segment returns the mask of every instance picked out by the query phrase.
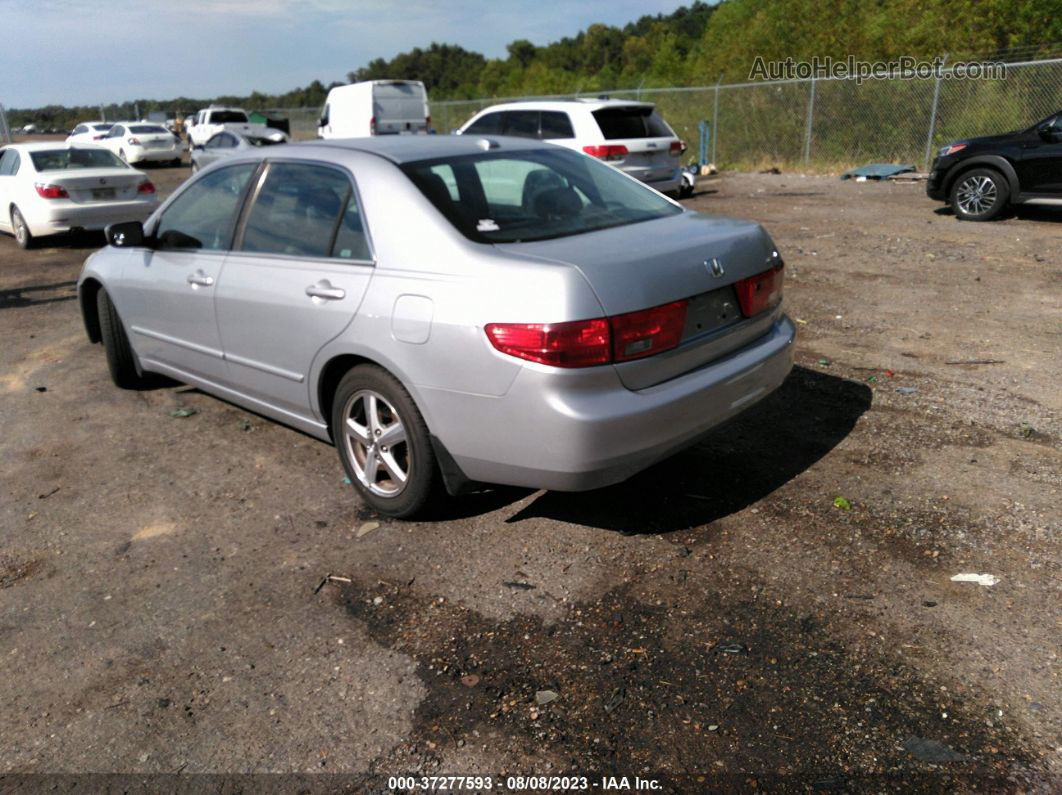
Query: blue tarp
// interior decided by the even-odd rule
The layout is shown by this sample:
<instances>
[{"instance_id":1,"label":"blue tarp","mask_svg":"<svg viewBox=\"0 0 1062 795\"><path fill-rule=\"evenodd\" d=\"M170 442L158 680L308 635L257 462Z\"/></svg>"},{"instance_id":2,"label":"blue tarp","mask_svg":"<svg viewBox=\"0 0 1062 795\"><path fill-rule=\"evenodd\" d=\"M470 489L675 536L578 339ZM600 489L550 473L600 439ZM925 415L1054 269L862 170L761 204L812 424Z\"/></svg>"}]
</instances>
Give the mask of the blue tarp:
<instances>
[{"instance_id":1,"label":"blue tarp","mask_svg":"<svg viewBox=\"0 0 1062 795\"><path fill-rule=\"evenodd\" d=\"M915 166L911 165L903 165L883 163L872 163L844 172L841 176L842 180L860 177L865 177L866 179L879 180L884 179L897 174L916 171Z\"/></svg>"}]
</instances>

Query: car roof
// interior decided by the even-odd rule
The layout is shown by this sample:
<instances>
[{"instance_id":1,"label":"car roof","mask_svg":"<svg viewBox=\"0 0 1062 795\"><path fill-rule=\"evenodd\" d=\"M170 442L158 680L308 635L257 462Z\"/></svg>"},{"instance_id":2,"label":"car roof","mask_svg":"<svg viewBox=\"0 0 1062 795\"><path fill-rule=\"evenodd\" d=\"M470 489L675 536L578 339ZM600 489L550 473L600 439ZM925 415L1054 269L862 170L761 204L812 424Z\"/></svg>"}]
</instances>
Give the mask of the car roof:
<instances>
[{"instance_id":1,"label":"car roof","mask_svg":"<svg viewBox=\"0 0 1062 795\"><path fill-rule=\"evenodd\" d=\"M5 145L1 148L8 149L13 149L24 152L29 152L62 149L82 148L103 149L107 149L97 144L82 142L71 142L69 143L64 140L56 140L58 141L46 142L20 143Z\"/></svg>"},{"instance_id":2,"label":"car roof","mask_svg":"<svg viewBox=\"0 0 1062 795\"><path fill-rule=\"evenodd\" d=\"M376 154L398 164L430 159L474 154L486 151L482 142L486 140L496 145L489 146L490 151L522 151L551 148L555 145L533 139L492 135L486 136L465 134L461 135L391 135L360 138L319 140L288 145L289 149L312 150L322 148L332 148Z\"/></svg>"},{"instance_id":3,"label":"car roof","mask_svg":"<svg viewBox=\"0 0 1062 795\"><path fill-rule=\"evenodd\" d=\"M491 111L506 110L548 110L569 111L577 108L584 109L590 112L610 107L655 107L654 103L635 100L628 100L608 98L579 98L559 100L526 100L502 103L485 108L480 113Z\"/></svg>"}]
</instances>

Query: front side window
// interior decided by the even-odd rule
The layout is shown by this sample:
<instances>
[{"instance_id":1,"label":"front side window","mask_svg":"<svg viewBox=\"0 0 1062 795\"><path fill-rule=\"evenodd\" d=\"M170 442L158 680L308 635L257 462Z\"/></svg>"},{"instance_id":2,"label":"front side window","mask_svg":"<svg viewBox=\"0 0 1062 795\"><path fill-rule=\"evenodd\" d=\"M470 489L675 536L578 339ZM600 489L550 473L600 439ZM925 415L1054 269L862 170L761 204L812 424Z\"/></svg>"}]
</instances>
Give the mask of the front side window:
<instances>
[{"instance_id":1,"label":"front side window","mask_svg":"<svg viewBox=\"0 0 1062 795\"><path fill-rule=\"evenodd\" d=\"M503 114L499 112L488 114L477 120L465 130L464 134L471 135L501 134Z\"/></svg>"},{"instance_id":2,"label":"front side window","mask_svg":"<svg viewBox=\"0 0 1062 795\"><path fill-rule=\"evenodd\" d=\"M112 138L121 137L124 133L124 129L121 125L113 126L107 136L108 138Z\"/></svg>"},{"instance_id":3,"label":"front side window","mask_svg":"<svg viewBox=\"0 0 1062 795\"><path fill-rule=\"evenodd\" d=\"M297 163L273 163L248 215L241 247L241 251L319 258L335 256L346 259L367 259L367 248L360 216L349 177L342 172L325 166Z\"/></svg>"},{"instance_id":4,"label":"front side window","mask_svg":"<svg viewBox=\"0 0 1062 795\"><path fill-rule=\"evenodd\" d=\"M163 213L154 233L159 249L172 249L226 250L229 246L237 213L242 202L248 181L257 168L257 162L230 166L207 173L184 190Z\"/></svg>"},{"instance_id":5,"label":"front side window","mask_svg":"<svg viewBox=\"0 0 1062 795\"><path fill-rule=\"evenodd\" d=\"M16 150L10 149L0 150L0 176L11 176L17 173L20 160L19 154Z\"/></svg>"},{"instance_id":6,"label":"front side window","mask_svg":"<svg viewBox=\"0 0 1062 795\"><path fill-rule=\"evenodd\" d=\"M479 243L523 242L568 236L680 214L684 210L649 188L592 158L552 145L547 149L512 152L490 152L413 162L400 166L404 172L431 202L463 235ZM457 199L445 181L443 167L448 165L457 183Z\"/></svg>"},{"instance_id":7,"label":"front side window","mask_svg":"<svg viewBox=\"0 0 1062 795\"><path fill-rule=\"evenodd\" d=\"M109 150L100 148L76 147L63 149L35 151L30 154L36 172L59 171L95 168L130 168L127 164L122 161Z\"/></svg>"},{"instance_id":8,"label":"front side window","mask_svg":"<svg viewBox=\"0 0 1062 795\"><path fill-rule=\"evenodd\" d=\"M87 127L83 125L79 125L74 129L73 134L80 134L88 132Z\"/></svg>"}]
</instances>

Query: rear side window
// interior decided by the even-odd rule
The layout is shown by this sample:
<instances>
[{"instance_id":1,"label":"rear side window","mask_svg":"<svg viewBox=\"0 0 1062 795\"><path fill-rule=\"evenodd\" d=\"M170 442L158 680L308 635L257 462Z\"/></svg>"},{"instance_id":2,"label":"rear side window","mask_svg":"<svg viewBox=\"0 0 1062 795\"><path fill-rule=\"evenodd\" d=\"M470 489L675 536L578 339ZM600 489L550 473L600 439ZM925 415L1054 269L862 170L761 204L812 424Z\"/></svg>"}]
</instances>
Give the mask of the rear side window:
<instances>
[{"instance_id":1,"label":"rear side window","mask_svg":"<svg viewBox=\"0 0 1062 795\"><path fill-rule=\"evenodd\" d=\"M651 107L639 106L611 107L598 110L592 113L605 139L609 140L654 137L673 137L673 133Z\"/></svg>"},{"instance_id":2,"label":"rear side window","mask_svg":"<svg viewBox=\"0 0 1062 795\"><path fill-rule=\"evenodd\" d=\"M215 111L211 113L210 120L211 124L243 123L247 123L248 119L245 113L237 111Z\"/></svg>"},{"instance_id":3,"label":"rear side window","mask_svg":"<svg viewBox=\"0 0 1062 795\"><path fill-rule=\"evenodd\" d=\"M206 174L183 191L164 212L154 233L160 249L227 250L230 244L236 216L243 199L248 181L257 168L258 163L248 163L226 167Z\"/></svg>"},{"instance_id":4,"label":"rear side window","mask_svg":"<svg viewBox=\"0 0 1062 795\"><path fill-rule=\"evenodd\" d=\"M574 131L572 127L570 119L567 113L556 111L543 111L541 114L541 138L545 140L574 138Z\"/></svg>"},{"instance_id":5,"label":"rear side window","mask_svg":"<svg viewBox=\"0 0 1062 795\"><path fill-rule=\"evenodd\" d=\"M110 130L114 125L111 123L101 123L92 125L94 130L98 131L103 132Z\"/></svg>"},{"instance_id":6,"label":"rear side window","mask_svg":"<svg viewBox=\"0 0 1062 795\"><path fill-rule=\"evenodd\" d=\"M344 173L328 167L294 163L275 163L270 166L267 176L248 217L241 247L242 251L319 258L335 256L347 259L367 259L367 247L361 220L350 180Z\"/></svg>"},{"instance_id":7,"label":"rear side window","mask_svg":"<svg viewBox=\"0 0 1062 795\"><path fill-rule=\"evenodd\" d=\"M474 134L478 135L487 134L501 134L503 113L495 112L483 116L467 128L463 134Z\"/></svg>"}]
</instances>

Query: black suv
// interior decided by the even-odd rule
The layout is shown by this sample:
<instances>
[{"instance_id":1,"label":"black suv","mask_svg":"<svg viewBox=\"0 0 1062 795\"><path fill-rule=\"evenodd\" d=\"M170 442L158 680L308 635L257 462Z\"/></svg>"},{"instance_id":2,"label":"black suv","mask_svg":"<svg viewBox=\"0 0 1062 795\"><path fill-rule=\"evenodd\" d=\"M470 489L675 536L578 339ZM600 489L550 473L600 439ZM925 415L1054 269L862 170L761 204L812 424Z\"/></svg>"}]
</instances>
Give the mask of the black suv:
<instances>
[{"instance_id":1,"label":"black suv","mask_svg":"<svg viewBox=\"0 0 1062 795\"><path fill-rule=\"evenodd\" d=\"M1062 200L1062 110L1024 130L1000 135L960 140L942 148L933 162L927 185L927 193L930 198L949 202L960 220L984 221L996 217L1010 204L1026 203L1045 199Z\"/></svg>"}]
</instances>

